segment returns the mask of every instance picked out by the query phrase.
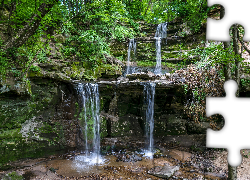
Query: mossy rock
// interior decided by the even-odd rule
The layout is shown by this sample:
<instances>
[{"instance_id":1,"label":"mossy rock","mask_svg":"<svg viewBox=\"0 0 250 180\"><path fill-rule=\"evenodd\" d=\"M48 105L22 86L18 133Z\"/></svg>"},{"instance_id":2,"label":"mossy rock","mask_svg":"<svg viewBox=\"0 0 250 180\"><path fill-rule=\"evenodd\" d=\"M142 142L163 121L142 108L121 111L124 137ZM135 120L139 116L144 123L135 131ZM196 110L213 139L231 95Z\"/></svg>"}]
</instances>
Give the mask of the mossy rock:
<instances>
[{"instance_id":1,"label":"mossy rock","mask_svg":"<svg viewBox=\"0 0 250 180\"><path fill-rule=\"evenodd\" d=\"M21 96L26 95L30 96L32 94L31 90L30 81L27 79L23 81L16 81L14 77L10 77L1 82L0 91L0 95L3 94L11 94Z\"/></svg>"},{"instance_id":2,"label":"mossy rock","mask_svg":"<svg viewBox=\"0 0 250 180\"><path fill-rule=\"evenodd\" d=\"M35 78L44 77L43 73L39 70L40 71L29 71L28 73L28 77L31 78Z\"/></svg>"}]
</instances>

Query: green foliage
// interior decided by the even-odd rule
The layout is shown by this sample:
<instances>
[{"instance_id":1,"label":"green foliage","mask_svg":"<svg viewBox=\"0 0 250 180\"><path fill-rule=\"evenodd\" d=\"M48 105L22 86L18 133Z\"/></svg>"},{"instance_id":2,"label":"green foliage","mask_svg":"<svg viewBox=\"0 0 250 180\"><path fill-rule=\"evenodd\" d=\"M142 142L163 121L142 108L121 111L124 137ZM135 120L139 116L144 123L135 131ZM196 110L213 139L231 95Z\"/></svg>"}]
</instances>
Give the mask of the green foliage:
<instances>
[{"instance_id":1,"label":"green foliage","mask_svg":"<svg viewBox=\"0 0 250 180\"><path fill-rule=\"evenodd\" d=\"M202 23L205 23L207 18L207 14L209 10L207 6L207 0L190 0L184 1L180 0L176 0L172 2L171 5L178 15L178 17L184 18L184 21L187 21L189 26L193 32L196 32L200 30Z\"/></svg>"},{"instance_id":2,"label":"green foliage","mask_svg":"<svg viewBox=\"0 0 250 180\"><path fill-rule=\"evenodd\" d=\"M86 3L80 3L80 1L72 1L67 0L60 1L54 5L52 9L47 13L41 21L39 27L23 46L16 49L12 53L15 65L23 68L23 73L29 67L31 63L48 63L51 56L55 56L51 51L57 51L56 55L61 54L56 58L74 61L82 61L82 67L90 70L85 71L85 79L95 79L98 75L99 68L105 60L103 53L110 54L110 44L111 40L123 41L128 38L132 38L141 33L138 21L146 21L155 24L173 20L178 17L182 18L186 21L193 31L198 31L205 19L208 9L206 6L206 0L188 0L184 2L180 0L173 1L171 0L162 0L158 1L154 0L109 0L89 1ZM38 8L42 3L52 3L54 0L40 1L35 2L27 0L16 3L16 11L12 15L9 20L7 15L5 25L10 24L14 35L18 31L23 28L23 24L29 20L34 14L39 13ZM0 50L0 69L3 74L10 66L10 60L5 58L4 53ZM4 1L6 6L10 6L15 1ZM37 71L38 69L31 68L32 70ZM61 38L56 38L60 35Z\"/></svg>"},{"instance_id":3,"label":"green foliage","mask_svg":"<svg viewBox=\"0 0 250 180\"><path fill-rule=\"evenodd\" d=\"M137 64L138 66L147 67L151 66L151 67L156 65L156 62L151 62L153 61L144 60L146 61L138 61Z\"/></svg>"},{"instance_id":4,"label":"green foliage","mask_svg":"<svg viewBox=\"0 0 250 180\"><path fill-rule=\"evenodd\" d=\"M190 98L187 102L184 107L184 111L188 118L198 123L199 121L205 117L205 101L206 97L211 96L218 97L223 95L223 81L219 73L218 72L218 66L209 66L199 67L196 65L189 65L187 68L178 70L176 72L180 78L185 78L185 82L182 84L185 84L184 89L185 92Z\"/></svg>"},{"instance_id":5,"label":"green foliage","mask_svg":"<svg viewBox=\"0 0 250 180\"><path fill-rule=\"evenodd\" d=\"M41 72L41 68L38 66L31 65L30 70L30 71L37 72Z\"/></svg>"},{"instance_id":6,"label":"green foliage","mask_svg":"<svg viewBox=\"0 0 250 180\"><path fill-rule=\"evenodd\" d=\"M190 27L193 32L198 32L200 29L203 23L205 23L207 18L207 11L208 13L209 9L207 6L207 0L186 0L188 1L178 0L173 1L171 0L162 0L158 1L154 0L148 0L143 2L142 3L141 7L142 11L143 17L147 22L158 24L164 22L168 22L172 21L177 18L180 18L184 20L184 22L188 22L188 26Z\"/></svg>"},{"instance_id":7,"label":"green foliage","mask_svg":"<svg viewBox=\"0 0 250 180\"><path fill-rule=\"evenodd\" d=\"M66 16L62 28L62 33L64 34L71 35L67 39L62 50L62 52L66 58L69 58L77 60L81 60L83 63L83 67L91 71L86 70L85 74L87 79L94 79L96 76L97 67L101 65L104 59L103 53L110 54L109 47L110 39L115 39L121 41L134 36L135 34L132 28L125 25L128 24L129 20L126 16L128 12L126 10L124 4L120 1L110 0L108 1L103 0L99 1L94 1L83 6L81 10L78 12L78 16L74 16L73 19Z\"/></svg>"},{"instance_id":8,"label":"green foliage","mask_svg":"<svg viewBox=\"0 0 250 180\"><path fill-rule=\"evenodd\" d=\"M9 58L6 57L6 52L2 49L3 45L3 42L1 38L0 39L0 77L3 77L1 78L5 77L6 73L7 70L9 70L7 69L11 67L11 64Z\"/></svg>"},{"instance_id":9,"label":"green foliage","mask_svg":"<svg viewBox=\"0 0 250 180\"><path fill-rule=\"evenodd\" d=\"M240 79L241 83L240 81L242 87L244 88L249 87L250 84L250 80L246 79Z\"/></svg>"},{"instance_id":10,"label":"green foliage","mask_svg":"<svg viewBox=\"0 0 250 180\"><path fill-rule=\"evenodd\" d=\"M23 180L24 179L23 176L16 174L18 173L14 171L12 172L7 174L1 179L4 180Z\"/></svg>"},{"instance_id":11,"label":"green foliage","mask_svg":"<svg viewBox=\"0 0 250 180\"><path fill-rule=\"evenodd\" d=\"M195 64L196 64L197 68L204 68L210 66L214 66L218 65L222 66L228 64L232 65L231 72L233 75L235 71L235 59L236 59L241 62L245 60L239 56L241 55L236 55L233 50L232 48L224 49L223 44L221 43L210 42L206 47L199 46L194 49L191 50L180 54L180 58L184 58L184 63L190 61ZM223 74L222 68L221 68L219 73Z\"/></svg>"}]
</instances>

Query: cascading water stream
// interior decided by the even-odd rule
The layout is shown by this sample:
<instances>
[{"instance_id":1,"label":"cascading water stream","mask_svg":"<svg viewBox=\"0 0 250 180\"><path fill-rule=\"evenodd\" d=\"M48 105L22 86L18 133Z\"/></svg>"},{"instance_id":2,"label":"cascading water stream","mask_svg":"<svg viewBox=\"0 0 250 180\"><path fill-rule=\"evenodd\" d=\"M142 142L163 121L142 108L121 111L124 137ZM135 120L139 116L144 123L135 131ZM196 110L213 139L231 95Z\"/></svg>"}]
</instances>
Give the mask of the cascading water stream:
<instances>
[{"instance_id":1,"label":"cascading water stream","mask_svg":"<svg viewBox=\"0 0 250 180\"><path fill-rule=\"evenodd\" d=\"M168 23L166 22L164 23L162 23L157 26L157 31L156 29L155 37L167 38L167 27ZM166 41L167 43L167 40Z\"/></svg>"},{"instance_id":2,"label":"cascading water stream","mask_svg":"<svg viewBox=\"0 0 250 180\"><path fill-rule=\"evenodd\" d=\"M80 156L76 157L76 161L85 162L85 163L94 164L98 164L103 161L100 157L100 119L99 117L100 105L98 84L88 83L85 84L79 83L77 88L78 94L81 98L82 108L82 114L80 115L81 127L84 131L85 150L85 156ZM93 144L89 144L88 141L89 141L91 136L93 136L92 143ZM93 153L89 151L91 145L92 145Z\"/></svg>"},{"instance_id":3,"label":"cascading water stream","mask_svg":"<svg viewBox=\"0 0 250 180\"><path fill-rule=\"evenodd\" d=\"M157 29L155 34L156 44L156 65L154 73L157 74L161 75L161 39L167 37L167 25L168 23L166 22L164 23L162 23L157 26ZM166 39L166 43L167 43L167 39Z\"/></svg>"},{"instance_id":4,"label":"cascading water stream","mask_svg":"<svg viewBox=\"0 0 250 180\"><path fill-rule=\"evenodd\" d=\"M151 158L153 158L153 153L154 153L153 149L154 141L153 137L154 123L154 104L155 88L156 84L154 83L149 82L144 84L144 102L146 106L147 104L146 115L146 121L145 128L146 132L147 142L149 142L148 149L146 153L146 156L148 156Z\"/></svg>"},{"instance_id":5,"label":"cascading water stream","mask_svg":"<svg viewBox=\"0 0 250 180\"><path fill-rule=\"evenodd\" d=\"M154 73L157 74L161 74L161 37L155 37L156 41L156 65Z\"/></svg>"},{"instance_id":6,"label":"cascading water stream","mask_svg":"<svg viewBox=\"0 0 250 180\"><path fill-rule=\"evenodd\" d=\"M131 53L132 48L134 53L133 55L135 58L136 50L136 43L135 39L130 39L129 44L128 50L128 54L127 65L126 74L131 74L130 65Z\"/></svg>"}]
</instances>

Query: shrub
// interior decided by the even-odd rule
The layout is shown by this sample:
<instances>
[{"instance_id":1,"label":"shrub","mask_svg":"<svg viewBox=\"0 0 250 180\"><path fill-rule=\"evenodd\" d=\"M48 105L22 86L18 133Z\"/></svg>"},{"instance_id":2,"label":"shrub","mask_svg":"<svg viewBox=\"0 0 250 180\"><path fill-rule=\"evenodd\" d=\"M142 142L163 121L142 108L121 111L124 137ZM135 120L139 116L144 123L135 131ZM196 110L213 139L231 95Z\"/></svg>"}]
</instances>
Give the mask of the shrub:
<instances>
[{"instance_id":1,"label":"shrub","mask_svg":"<svg viewBox=\"0 0 250 180\"><path fill-rule=\"evenodd\" d=\"M184 112L187 116L190 119L198 123L200 122L200 120L206 117L205 112L206 105L205 101L206 97L214 97L223 96L224 94L223 84L224 84L222 79L220 76L219 72L220 66L213 66L215 67L208 66L204 66L200 68L197 68L199 67L193 65L189 65L186 69L181 69L176 71L179 77L185 78L184 85L185 83L187 97L191 97L189 99L188 98L184 107ZM216 117L209 117L210 121ZM215 122L211 121L211 124Z\"/></svg>"}]
</instances>

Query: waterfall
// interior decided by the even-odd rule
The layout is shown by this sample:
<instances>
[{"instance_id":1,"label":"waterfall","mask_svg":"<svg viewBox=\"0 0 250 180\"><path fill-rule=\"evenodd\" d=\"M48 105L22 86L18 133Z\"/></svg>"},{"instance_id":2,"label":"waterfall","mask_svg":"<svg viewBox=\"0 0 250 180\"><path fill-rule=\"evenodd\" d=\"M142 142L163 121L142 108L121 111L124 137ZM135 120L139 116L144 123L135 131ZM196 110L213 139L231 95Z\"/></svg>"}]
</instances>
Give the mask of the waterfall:
<instances>
[{"instance_id":1,"label":"waterfall","mask_svg":"<svg viewBox=\"0 0 250 180\"><path fill-rule=\"evenodd\" d=\"M164 23L162 23L157 26L157 29L155 34L156 44L156 63L155 72L153 73L157 74L161 74L161 39L164 38L167 38L167 24L169 23L166 22ZM166 39L166 41L167 43L167 39Z\"/></svg>"},{"instance_id":2,"label":"waterfall","mask_svg":"<svg viewBox=\"0 0 250 180\"><path fill-rule=\"evenodd\" d=\"M154 73L157 74L161 74L161 37L155 37L156 41L156 65Z\"/></svg>"},{"instance_id":3,"label":"waterfall","mask_svg":"<svg viewBox=\"0 0 250 180\"><path fill-rule=\"evenodd\" d=\"M154 104L155 88L156 84L154 83L149 82L144 84L144 102L147 107L146 112L146 121L145 128L146 132L147 142L149 142L148 149L147 157L148 156L153 157L153 149L154 141L153 137L154 123Z\"/></svg>"},{"instance_id":4,"label":"waterfall","mask_svg":"<svg viewBox=\"0 0 250 180\"><path fill-rule=\"evenodd\" d=\"M157 31L156 29L155 37L167 38L167 27L168 23L166 22L164 23L162 23L157 26Z\"/></svg>"},{"instance_id":5,"label":"waterfall","mask_svg":"<svg viewBox=\"0 0 250 180\"><path fill-rule=\"evenodd\" d=\"M82 108L82 112L80 115L81 128L84 129L85 152L86 157L88 156L90 147L90 144L88 144L88 139L89 141L92 136L92 142L91 146L93 149L92 157L91 158L87 158L84 160L89 159L87 160L91 159L92 163L99 163L100 153L100 117L99 119L100 103L98 85L99 84L88 83L84 83L86 84L79 83L77 88L78 94L81 98Z\"/></svg>"},{"instance_id":6,"label":"waterfall","mask_svg":"<svg viewBox=\"0 0 250 180\"><path fill-rule=\"evenodd\" d=\"M127 65L126 74L131 74L130 69L130 65L131 51L133 48L133 53L135 58L136 50L136 43L135 39L130 39L129 41L128 54Z\"/></svg>"}]
</instances>

